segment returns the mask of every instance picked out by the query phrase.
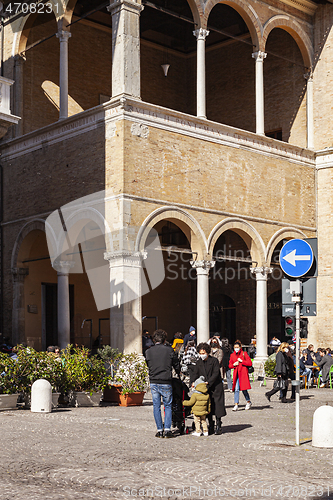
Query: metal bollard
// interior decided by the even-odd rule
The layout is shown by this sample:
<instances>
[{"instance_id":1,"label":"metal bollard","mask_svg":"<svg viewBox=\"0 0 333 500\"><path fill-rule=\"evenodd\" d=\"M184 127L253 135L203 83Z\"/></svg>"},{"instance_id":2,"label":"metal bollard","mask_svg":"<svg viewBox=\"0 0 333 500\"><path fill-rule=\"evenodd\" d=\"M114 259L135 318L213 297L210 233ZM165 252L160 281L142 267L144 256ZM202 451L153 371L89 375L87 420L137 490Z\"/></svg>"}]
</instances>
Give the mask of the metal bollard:
<instances>
[{"instance_id":1,"label":"metal bollard","mask_svg":"<svg viewBox=\"0 0 333 500\"><path fill-rule=\"evenodd\" d=\"M31 412L35 412L50 413L52 410L52 389L51 384L47 380L43 379L39 379L34 382L32 386L31 395Z\"/></svg>"},{"instance_id":2,"label":"metal bollard","mask_svg":"<svg viewBox=\"0 0 333 500\"><path fill-rule=\"evenodd\" d=\"M319 407L314 413L313 420L312 446L322 448L333 448L333 407L327 405Z\"/></svg>"}]
</instances>

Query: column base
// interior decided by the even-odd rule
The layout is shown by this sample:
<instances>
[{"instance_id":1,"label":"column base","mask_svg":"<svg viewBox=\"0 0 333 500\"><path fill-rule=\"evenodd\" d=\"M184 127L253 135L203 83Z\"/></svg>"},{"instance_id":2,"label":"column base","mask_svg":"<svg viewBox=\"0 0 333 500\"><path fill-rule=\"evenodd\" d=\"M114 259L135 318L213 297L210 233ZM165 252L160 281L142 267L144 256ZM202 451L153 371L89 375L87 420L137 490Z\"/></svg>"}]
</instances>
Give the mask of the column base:
<instances>
[{"instance_id":1,"label":"column base","mask_svg":"<svg viewBox=\"0 0 333 500\"><path fill-rule=\"evenodd\" d=\"M256 356L253 360L252 362L256 376L258 374L262 375L261 374L261 373L263 370L263 366L265 362L268 358L268 356Z\"/></svg>"}]
</instances>

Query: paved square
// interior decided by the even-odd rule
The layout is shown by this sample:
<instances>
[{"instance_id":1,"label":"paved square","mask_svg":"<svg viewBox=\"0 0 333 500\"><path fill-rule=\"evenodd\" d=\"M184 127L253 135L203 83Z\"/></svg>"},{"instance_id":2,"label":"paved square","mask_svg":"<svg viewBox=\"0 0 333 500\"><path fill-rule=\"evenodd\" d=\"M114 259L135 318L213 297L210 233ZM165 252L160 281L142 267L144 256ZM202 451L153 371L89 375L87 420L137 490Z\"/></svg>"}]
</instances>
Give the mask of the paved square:
<instances>
[{"instance_id":1,"label":"paved square","mask_svg":"<svg viewBox=\"0 0 333 500\"><path fill-rule=\"evenodd\" d=\"M281 404L275 394L270 405L264 397L265 390L256 382L250 394L253 404L251 411L244 411L245 401L241 399L240 411L232 412L234 394L226 393L227 415L223 420L224 433L220 436L200 437L185 435L170 439L156 439L151 400L148 394L142 407L127 408L111 406L96 408L59 409L49 414L33 414L28 410L1 411L1 447L0 500L104 500L132 498L193 499L238 498L308 499L333 498L333 454L331 449L313 448L311 444L312 416L316 408L327 403L333 405L333 391L313 389L301 392L301 417L300 424L302 445L295 448L295 403Z\"/></svg>"}]
</instances>

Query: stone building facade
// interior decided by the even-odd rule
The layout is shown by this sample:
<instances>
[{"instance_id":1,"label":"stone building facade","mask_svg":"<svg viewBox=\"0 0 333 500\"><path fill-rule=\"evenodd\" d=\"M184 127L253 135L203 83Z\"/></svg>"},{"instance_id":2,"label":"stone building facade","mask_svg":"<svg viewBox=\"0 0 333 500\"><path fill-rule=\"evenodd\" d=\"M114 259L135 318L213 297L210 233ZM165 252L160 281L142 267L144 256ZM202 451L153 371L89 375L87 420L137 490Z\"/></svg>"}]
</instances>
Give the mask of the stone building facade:
<instances>
[{"instance_id":1,"label":"stone building facade","mask_svg":"<svg viewBox=\"0 0 333 500\"><path fill-rule=\"evenodd\" d=\"M309 319L309 341L332 344L332 253L333 225L331 211L331 189L333 164L330 79L333 56L331 47L333 4L301 0L225 0L157 0L151 1L111 0L107 7L96 0L52 0L38 11L10 17L5 23L3 74L12 84L11 109L17 118L1 141L2 189L2 332L16 342L25 342L41 350L49 344L83 343L90 346L105 342L128 352L141 350L141 328L154 329L155 321L172 336L177 330L185 333L192 323L203 341L214 331L233 340L239 337L246 345L256 333L258 359L266 358L268 337L285 335L281 313L281 271L276 257L285 239L318 237L319 261L317 317ZM157 272L155 265L166 275L156 286L152 285ZM154 229L158 236L156 249L148 248ZM106 276L109 290L100 292Z\"/></svg>"}]
</instances>

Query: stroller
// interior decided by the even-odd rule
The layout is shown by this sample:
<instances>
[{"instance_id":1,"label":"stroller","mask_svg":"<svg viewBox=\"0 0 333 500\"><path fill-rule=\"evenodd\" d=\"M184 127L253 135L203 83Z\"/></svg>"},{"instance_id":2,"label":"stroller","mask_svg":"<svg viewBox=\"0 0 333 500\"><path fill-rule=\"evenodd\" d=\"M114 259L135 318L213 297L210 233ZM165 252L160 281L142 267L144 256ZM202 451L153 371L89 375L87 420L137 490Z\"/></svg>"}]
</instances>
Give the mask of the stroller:
<instances>
[{"instance_id":1,"label":"stroller","mask_svg":"<svg viewBox=\"0 0 333 500\"><path fill-rule=\"evenodd\" d=\"M182 403L184 399L185 400L189 400L189 389L187 385L182 381L178 378L172 378L172 390L173 394L172 411L172 425L179 430L180 434L184 434L185 430L186 429L186 433L188 433L188 429L186 427L186 419L191 412L191 407L184 407Z\"/></svg>"}]
</instances>

